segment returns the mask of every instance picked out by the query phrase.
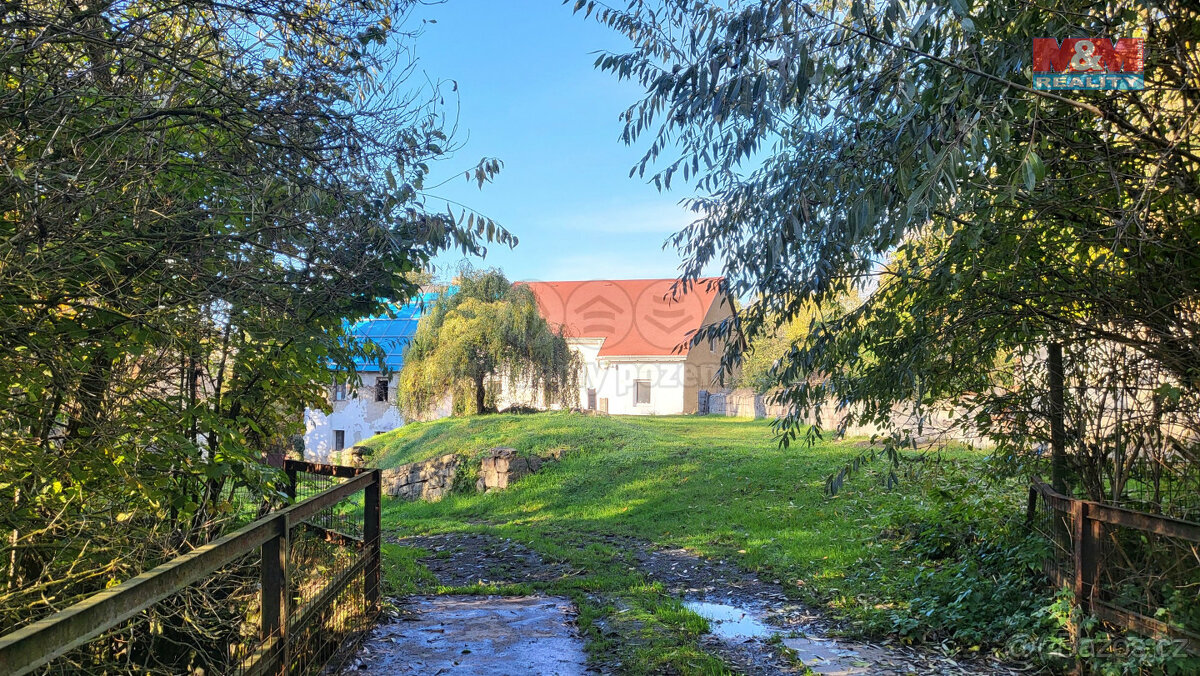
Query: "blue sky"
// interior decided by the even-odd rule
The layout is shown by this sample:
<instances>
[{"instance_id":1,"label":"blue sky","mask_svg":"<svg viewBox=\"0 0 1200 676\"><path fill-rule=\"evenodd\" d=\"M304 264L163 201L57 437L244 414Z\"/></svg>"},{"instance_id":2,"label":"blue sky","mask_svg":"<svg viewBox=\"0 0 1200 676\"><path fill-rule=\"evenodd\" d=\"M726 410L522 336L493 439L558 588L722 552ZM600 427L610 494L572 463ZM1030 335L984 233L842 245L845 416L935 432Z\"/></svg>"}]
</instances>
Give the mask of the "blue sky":
<instances>
[{"instance_id":1,"label":"blue sky","mask_svg":"<svg viewBox=\"0 0 1200 676\"><path fill-rule=\"evenodd\" d=\"M640 97L640 87L593 68L597 50L624 51L626 40L616 32L574 14L557 0L450 0L446 3L419 8L416 16L435 20L416 43L420 69L434 80L456 80L458 101L445 100L448 107L460 106L458 139L463 148L434 172L444 178L471 167L483 156L500 157L505 167L495 182L480 189L460 178L431 192L435 195L467 204L500 223L521 239L514 251L492 246L483 264L500 267L514 280L675 277L681 260L677 252L662 245L669 235L689 223L691 214L677 203L687 194L677 190L661 194L643 179L627 177L630 169L641 156L642 145L625 146L619 114ZM463 255L443 254L437 261L441 275L454 270Z\"/></svg>"}]
</instances>

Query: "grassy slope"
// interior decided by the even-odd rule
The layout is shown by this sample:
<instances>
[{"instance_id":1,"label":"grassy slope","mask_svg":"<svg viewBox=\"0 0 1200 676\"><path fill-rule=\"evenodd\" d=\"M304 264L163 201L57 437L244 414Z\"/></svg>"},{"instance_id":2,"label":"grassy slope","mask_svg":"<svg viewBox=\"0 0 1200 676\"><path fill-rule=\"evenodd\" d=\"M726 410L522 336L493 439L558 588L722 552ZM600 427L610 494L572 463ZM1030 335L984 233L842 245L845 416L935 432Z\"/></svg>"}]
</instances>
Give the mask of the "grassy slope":
<instances>
[{"instance_id":1,"label":"grassy slope","mask_svg":"<svg viewBox=\"0 0 1200 676\"><path fill-rule=\"evenodd\" d=\"M495 445L511 446L526 454L558 448L571 448L562 462L502 493L455 495L436 504L389 501L384 510L385 528L401 532L485 531L524 542L551 559L573 562L584 574L553 585L550 591L573 594L583 607L581 623L586 630L594 619L612 618L612 607L595 602L596 591L630 606L645 636L644 644L620 647L627 666L636 670L672 666L689 672L719 669L696 649L694 638L704 627L627 566L625 546L611 536L630 537L658 546L682 546L703 555L733 560L767 580L780 580L792 594L851 618L864 619L904 600L913 572L899 564L903 552L879 535L888 525L881 516L921 510L919 491L884 491L867 476L850 482L837 498L823 495L823 479L862 450L862 444L853 440L785 450L777 447L769 423L714 417L615 418L551 413L525 416L499 415L410 425L365 443L375 451L372 465L387 467L453 452L475 454Z\"/></svg>"},{"instance_id":2,"label":"grassy slope","mask_svg":"<svg viewBox=\"0 0 1200 676\"><path fill-rule=\"evenodd\" d=\"M862 559L879 556L874 542L881 529L871 514L910 497L904 492L880 493L872 481L852 481L836 499L823 496L823 480L862 449L854 442L823 443L811 448L778 449L768 422L722 418L624 418L545 414L532 416L501 415L413 425L382 435L371 464L384 468L454 452L477 453L494 446L509 445L526 454L564 447L572 450L558 467L523 481L516 490L482 496L456 496L433 505L393 503L388 508L389 522L403 522L416 529L443 531L473 521L553 527L595 533L628 535L666 546L683 546L708 555L737 558L748 570L776 570L794 580L819 581L828 593L848 568Z\"/></svg>"}]
</instances>

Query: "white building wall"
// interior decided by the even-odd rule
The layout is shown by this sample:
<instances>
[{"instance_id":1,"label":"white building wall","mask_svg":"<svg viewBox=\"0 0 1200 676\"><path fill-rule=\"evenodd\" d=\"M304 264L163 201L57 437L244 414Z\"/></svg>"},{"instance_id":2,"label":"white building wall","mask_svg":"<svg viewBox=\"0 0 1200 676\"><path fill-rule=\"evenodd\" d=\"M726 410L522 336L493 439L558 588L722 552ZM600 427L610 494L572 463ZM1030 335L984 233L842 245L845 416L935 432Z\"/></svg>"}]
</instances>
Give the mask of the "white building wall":
<instances>
[{"instance_id":1,"label":"white building wall","mask_svg":"<svg viewBox=\"0 0 1200 676\"><path fill-rule=\"evenodd\" d=\"M595 388L598 410L604 410L600 399L607 399L607 413L621 415L664 415L681 414L684 410L685 356L619 357L602 357L598 355L604 339L568 339L569 346L580 355L583 363L579 381L578 407L586 409L588 404L588 389ZM539 394L525 387L511 388L506 382L501 384L501 393L496 404L501 409L514 405L545 408ZM636 385L637 380L648 380L651 389L649 405L635 403Z\"/></svg>"},{"instance_id":2,"label":"white building wall","mask_svg":"<svg viewBox=\"0 0 1200 676\"><path fill-rule=\"evenodd\" d=\"M330 462L338 460L335 449L335 430L345 431L344 448L348 448L381 432L389 431L403 425L405 421L395 402L397 378L394 374L389 378L388 401L376 402L376 380L383 375L377 372L360 372L361 384L358 388L347 388L347 398L342 401L331 401L332 412L328 413L315 409L306 409L304 418L306 430L305 435L305 459L312 462Z\"/></svg>"},{"instance_id":3,"label":"white building wall","mask_svg":"<svg viewBox=\"0 0 1200 676\"><path fill-rule=\"evenodd\" d=\"M663 361L604 359L599 364L599 379L595 380L598 398L607 398L608 413L618 415L670 415L683 413L684 405L685 363L682 357L672 361ZM635 403L637 380L649 381L650 389L650 404Z\"/></svg>"}]
</instances>

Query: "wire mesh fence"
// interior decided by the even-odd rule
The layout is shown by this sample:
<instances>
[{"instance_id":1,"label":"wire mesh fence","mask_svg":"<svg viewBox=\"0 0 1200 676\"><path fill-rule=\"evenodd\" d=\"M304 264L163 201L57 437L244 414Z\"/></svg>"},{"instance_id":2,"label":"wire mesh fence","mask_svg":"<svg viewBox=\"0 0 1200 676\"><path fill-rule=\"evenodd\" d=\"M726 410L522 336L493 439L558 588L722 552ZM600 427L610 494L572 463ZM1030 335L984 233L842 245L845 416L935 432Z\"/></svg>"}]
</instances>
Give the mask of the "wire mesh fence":
<instances>
[{"instance_id":1,"label":"wire mesh fence","mask_svg":"<svg viewBox=\"0 0 1200 676\"><path fill-rule=\"evenodd\" d=\"M1109 473L1102 478L1104 503L1117 505L1140 511L1196 522L1200 522L1200 471L1195 464L1152 462L1141 462Z\"/></svg>"},{"instance_id":2,"label":"wire mesh fence","mask_svg":"<svg viewBox=\"0 0 1200 676\"><path fill-rule=\"evenodd\" d=\"M1047 555L1043 563L1044 570L1051 581L1057 586L1072 585L1074 580L1073 520L1069 502L1044 492L1031 489L1029 507L1027 517L1032 528L1044 536L1049 546Z\"/></svg>"},{"instance_id":3,"label":"wire mesh fence","mask_svg":"<svg viewBox=\"0 0 1200 676\"><path fill-rule=\"evenodd\" d=\"M1031 527L1045 536L1050 545L1045 564L1046 575L1057 585L1071 587L1078 602L1093 614L1111 624L1145 634L1182 640L1191 651L1200 653L1200 524L1156 514L1067 497L1035 478L1030 490L1028 517Z\"/></svg>"},{"instance_id":4,"label":"wire mesh fence","mask_svg":"<svg viewBox=\"0 0 1200 676\"><path fill-rule=\"evenodd\" d=\"M293 504L250 523L232 533L47 618L0 638L0 674L316 674L348 655L379 613L379 472L288 461L287 469L292 481Z\"/></svg>"},{"instance_id":5,"label":"wire mesh fence","mask_svg":"<svg viewBox=\"0 0 1200 676\"><path fill-rule=\"evenodd\" d=\"M350 653L354 643L371 625L378 610L379 557L378 552L378 482L374 486L374 522L370 525L367 506L370 490L352 494L344 499L326 506L291 525L289 558L291 633L288 637L289 655L294 673L315 673L328 663L339 661ZM288 467L293 479L295 499L301 502L323 494L354 476L361 476L361 470L289 462ZM371 592L371 580L376 591Z\"/></svg>"},{"instance_id":6,"label":"wire mesh fence","mask_svg":"<svg viewBox=\"0 0 1200 676\"><path fill-rule=\"evenodd\" d=\"M1171 628L1169 633L1189 638L1200 651L1200 544L1183 538L1103 523L1099 555L1105 564L1099 568L1093 605L1101 604L1138 615L1155 619Z\"/></svg>"}]
</instances>

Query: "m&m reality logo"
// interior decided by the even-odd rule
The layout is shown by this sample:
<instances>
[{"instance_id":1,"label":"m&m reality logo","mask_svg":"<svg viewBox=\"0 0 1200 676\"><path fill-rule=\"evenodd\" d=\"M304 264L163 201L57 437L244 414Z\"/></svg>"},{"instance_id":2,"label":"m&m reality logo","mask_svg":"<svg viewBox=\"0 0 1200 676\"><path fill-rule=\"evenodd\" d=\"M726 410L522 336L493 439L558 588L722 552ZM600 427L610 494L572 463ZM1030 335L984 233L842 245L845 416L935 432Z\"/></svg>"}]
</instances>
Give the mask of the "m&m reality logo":
<instances>
[{"instance_id":1,"label":"m&m reality logo","mask_svg":"<svg viewBox=\"0 0 1200 676\"><path fill-rule=\"evenodd\" d=\"M1061 42L1053 38L1034 38L1033 43L1033 88L1041 90L1139 90L1144 88L1144 40L1140 38L1123 38L1114 43L1108 38L1068 38Z\"/></svg>"}]
</instances>

